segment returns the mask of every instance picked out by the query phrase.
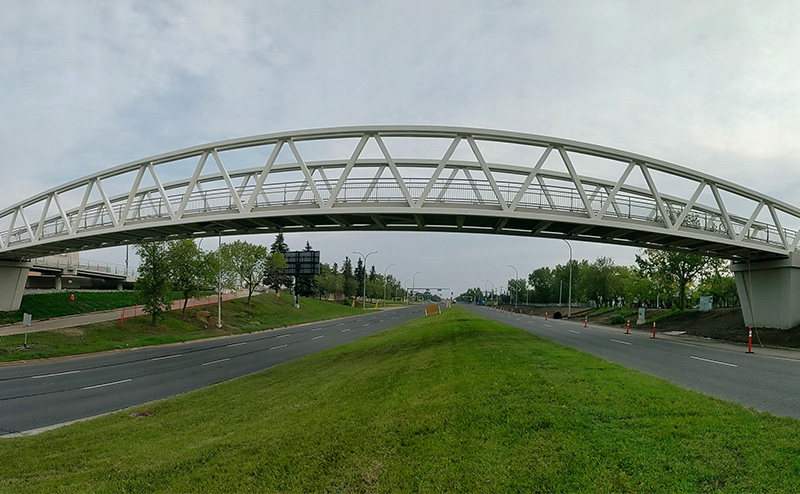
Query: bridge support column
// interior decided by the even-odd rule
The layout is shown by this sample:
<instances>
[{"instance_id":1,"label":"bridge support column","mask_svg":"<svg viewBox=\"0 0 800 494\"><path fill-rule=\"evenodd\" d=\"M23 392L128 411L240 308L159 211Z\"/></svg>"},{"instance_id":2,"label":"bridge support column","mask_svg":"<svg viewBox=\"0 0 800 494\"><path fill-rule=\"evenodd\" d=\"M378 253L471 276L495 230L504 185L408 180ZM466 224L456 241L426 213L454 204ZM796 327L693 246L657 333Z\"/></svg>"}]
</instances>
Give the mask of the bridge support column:
<instances>
[{"instance_id":1,"label":"bridge support column","mask_svg":"<svg viewBox=\"0 0 800 494\"><path fill-rule=\"evenodd\" d=\"M788 259L754 262L731 263L731 269L734 274L745 323L749 327L766 327L784 329L791 328L800 324L800 256L793 252Z\"/></svg>"},{"instance_id":2,"label":"bridge support column","mask_svg":"<svg viewBox=\"0 0 800 494\"><path fill-rule=\"evenodd\" d=\"M55 278L55 287L54 285L55 290L59 291L62 290L62 277L61 275L57 275Z\"/></svg>"},{"instance_id":3,"label":"bridge support column","mask_svg":"<svg viewBox=\"0 0 800 494\"><path fill-rule=\"evenodd\" d=\"M20 307L21 301L26 283L29 270L32 266L31 262L0 261L0 311L17 311Z\"/></svg>"}]
</instances>

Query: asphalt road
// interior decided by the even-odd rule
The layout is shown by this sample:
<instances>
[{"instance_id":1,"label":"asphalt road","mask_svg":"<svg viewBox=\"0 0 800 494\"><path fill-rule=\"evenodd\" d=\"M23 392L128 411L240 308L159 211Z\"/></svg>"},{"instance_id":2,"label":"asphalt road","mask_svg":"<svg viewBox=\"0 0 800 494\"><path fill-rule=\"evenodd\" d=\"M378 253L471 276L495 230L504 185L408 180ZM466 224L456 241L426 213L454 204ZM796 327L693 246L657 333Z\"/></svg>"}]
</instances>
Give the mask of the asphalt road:
<instances>
[{"instance_id":1,"label":"asphalt road","mask_svg":"<svg viewBox=\"0 0 800 494\"><path fill-rule=\"evenodd\" d=\"M782 353L791 357L791 352L775 352L771 355L764 354L762 350L756 349L754 354L747 354L744 346L685 341L660 337L652 340L650 332L634 332L626 335L624 330L592 326L584 328L582 321L546 320L540 317L532 317L494 310L484 307L466 306L471 310L481 315L604 359L672 382L686 388L776 415L800 419L800 360L776 355Z\"/></svg>"},{"instance_id":2,"label":"asphalt road","mask_svg":"<svg viewBox=\"0 0 800 494\"><path fill-rule=\"evenodd\" d=\"M416 306L395 309L278 330L193 342L40 362L0 366L0 437L26 434L58 425L120 410L194 390L259 371L263 369L370 335L423 315L423 307Z\"/></svg>"}]
</instances>

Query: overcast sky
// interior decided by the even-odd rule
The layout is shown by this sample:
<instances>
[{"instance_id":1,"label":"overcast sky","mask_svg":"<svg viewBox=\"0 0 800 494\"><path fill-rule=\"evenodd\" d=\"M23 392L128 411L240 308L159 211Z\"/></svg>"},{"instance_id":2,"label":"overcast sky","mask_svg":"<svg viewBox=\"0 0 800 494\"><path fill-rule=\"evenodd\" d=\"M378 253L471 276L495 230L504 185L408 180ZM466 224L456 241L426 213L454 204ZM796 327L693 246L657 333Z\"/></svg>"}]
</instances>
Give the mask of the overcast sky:
<instances>
[{"instance_id":1,"label":"overcast sky","mask_svg":"<svg viewBox=\"0 0 800 494\"><path fill-rule=\"evenodd\" d=\"M296 129L363 124L422 124L493 128L560 137L609 146L673 162L735 182L798 206L800 138L800 2L628 1L346 1L66 1L0 0L0 184L0 209L50 187L134 159L217 140ZM450 287L456 294L487 279L500 286L513 276L509 262L525 274L540 266L567 262L568 251L563 241L486 235L357 233L288 234L290 248L302 248L307 240L322 252L323 262L339 262L354 250L379 251L368 262L404 281L420 270L416 285ZM576 258L614 257L619 264L632 264L636 250L605 245L573 243ZM123 262L124 248L83 253L81 257ZM253 241L270 244L274 237L249 237ZM210 238L202 247L216 246Z\"/></svg>"}]
</instances>

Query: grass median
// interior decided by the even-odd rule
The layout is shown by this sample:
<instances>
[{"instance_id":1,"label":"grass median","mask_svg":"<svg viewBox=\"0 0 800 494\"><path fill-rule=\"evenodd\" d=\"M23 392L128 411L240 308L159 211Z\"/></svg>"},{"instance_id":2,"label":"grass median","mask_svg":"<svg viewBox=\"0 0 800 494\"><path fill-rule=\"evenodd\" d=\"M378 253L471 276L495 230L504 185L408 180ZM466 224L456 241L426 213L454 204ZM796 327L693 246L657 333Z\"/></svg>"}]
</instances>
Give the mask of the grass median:
<instances>
[{"instance_id":1,"label":"grass median","mask_svg":"<svg viewBox=\"0 0 800 494\"><path fill-rule=\"evenodd\" d=\"M27 338L28 348L24 347L25 335L16 335L0 337L0 362L65 356L187 341L218 336L243 333L359 314L363 313L362 309L314 299L300 298L301 309L294 308L292 296L277 297L273 294L253 296L250 306L246 304L246 299L239 299L223 302L223 328L217 328L217 305L188 309L184 316L179 310L166 313L155 326L150 325L150 316L126 318L124 324L114 321L58 330L30 333Z\"/></svg>"},{"instance_id":2,"label":"grass median","mask_svg":"<svg viewBox=\"0 0 800 494\"><path fill-rule=\"evenodd\" d=\"M211 388L140 408L155 414L142 419L123 412L32 437L0 440L1 490L12 492L100 491L119 492L344 491L589 492L795 492L800 478L800 422L757 412L696 393L454 308L441 315L420 319L370 337Z\"/></svg>"}]
</instances>

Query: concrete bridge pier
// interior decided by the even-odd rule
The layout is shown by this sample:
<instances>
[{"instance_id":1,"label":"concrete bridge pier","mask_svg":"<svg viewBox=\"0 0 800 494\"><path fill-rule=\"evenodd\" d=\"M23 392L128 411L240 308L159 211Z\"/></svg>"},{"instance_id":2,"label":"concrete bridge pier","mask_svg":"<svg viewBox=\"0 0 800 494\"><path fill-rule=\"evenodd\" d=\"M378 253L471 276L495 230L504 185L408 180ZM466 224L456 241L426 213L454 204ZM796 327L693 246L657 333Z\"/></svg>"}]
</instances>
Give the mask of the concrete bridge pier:
<instances>
[{"instance_id":1,"label":"concrete bridge pier","mask_svg":"<svg viewBox=\"0 0 800 494\"><path fill-rule=\"evenodd\" d=\"M4 261L0 259L0 311L17 311L20 307L22 298L26 283L29 270L32 266L32 262Z\"/></svg>"},{"instance_id":2,"label":"concrete bridge pier","mask_svg":"<svg viewBox=\"0 0 800 494\"><path fill-rule=\"evenodd\" d=\"M800 325L800 252L789 253L789 258L769 261L731 263L731 269L734 274L745 323L749 327L765 327L787 329Z\"/></svg>"}]
</instances>

